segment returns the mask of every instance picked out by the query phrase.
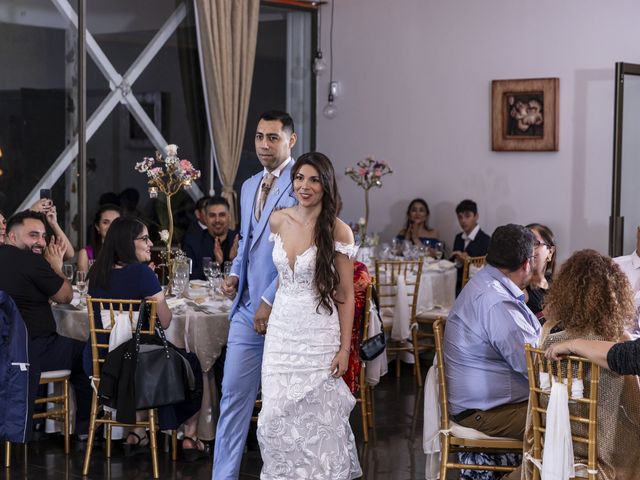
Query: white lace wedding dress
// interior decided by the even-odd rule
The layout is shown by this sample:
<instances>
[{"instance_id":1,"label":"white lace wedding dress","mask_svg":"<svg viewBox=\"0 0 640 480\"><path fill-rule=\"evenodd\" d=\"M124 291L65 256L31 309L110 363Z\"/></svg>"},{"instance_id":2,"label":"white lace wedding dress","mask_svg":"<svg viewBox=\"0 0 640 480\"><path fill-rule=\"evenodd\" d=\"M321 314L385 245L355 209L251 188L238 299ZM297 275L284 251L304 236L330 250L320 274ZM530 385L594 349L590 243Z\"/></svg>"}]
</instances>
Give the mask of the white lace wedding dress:
<instances>
[{"instance_id":1,"label":"white lace wedding dress","mask_svg":"<svg viewBox=\"0 0 640 480\"><path fill-rule=\"evenodd\" d=\"M354 437L349 422L349 415L356 402L345 382L331 375L330 365L340 346L340 331L337 307L332 314L316 312L318 299L313 280L317 247L312 247L296 258L293 269L290 265L280 237L272 233L270 239L274 242L273 259L279 275L279 285L268 324L262 366L262 407L258 420L258 438L264 463L260 479L302 479L343 480L357 478L362 475L357 456ZM353 257L357 247L337 242L336 251Z\"/></svg>"}]
</instances>

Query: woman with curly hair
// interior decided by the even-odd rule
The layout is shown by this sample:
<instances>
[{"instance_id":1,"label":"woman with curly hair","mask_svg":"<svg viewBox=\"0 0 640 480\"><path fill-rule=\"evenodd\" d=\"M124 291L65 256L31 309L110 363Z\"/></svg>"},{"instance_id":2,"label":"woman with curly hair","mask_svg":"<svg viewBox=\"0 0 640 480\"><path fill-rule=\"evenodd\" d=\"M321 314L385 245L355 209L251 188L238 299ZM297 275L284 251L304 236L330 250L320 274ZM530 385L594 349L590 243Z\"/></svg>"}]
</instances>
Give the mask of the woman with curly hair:
<instances>
[{"instance_id":1,"label":"woman with curly hair","mask_svg":"<svg viewBox=\"0 0 640 480\"><path fill-rule=\"evenodd\" d=\"M563 264L546 298L548 318L542 332L541 348L547 348L562 342L570 343L584 340L604 340L618 343L629 336L624 332L636 316L632 290L626 276L612 259L593 250L586 249L576 252ZM602 371L599 382L597 447L598 455L598 478L605 480L621 480L637 478L637 473L640 469L640 457L626 453L640 450L640 437L637 431L640 419L640 385L637 377L623 377L609 371ZM574 444L574 455L579 458L586 458L586 446ZM531 447L533 433L528 421L525 440ZM528 461L524 478L531 478L533 468ZM556 325L562 326L563 331L545 336ZM570 409L586 407L581 404L571 404Z\"/></svg>"},{"instance_id":2,"label":"woman with curly hair","mask_svg":"<svg viewBox=\"0 0 640 480\"><path fill-rule=\"evenodd\" d=\"M267 326L262 367L262 407L258 420L258 436L263 462L261 479L300 478L353 479L361 476L354 436L349 425L349 415L356 402L347 385L341 378L348 369L354 311L353 258L357 250L351 229L337 217L340 201L333 166L326 156L316 151L302 155L291 169L292 188L299 205L273 212L269 219L271 238L274 242L273 260L278 272L278 288Z\"/></svg>"}]
</instances>

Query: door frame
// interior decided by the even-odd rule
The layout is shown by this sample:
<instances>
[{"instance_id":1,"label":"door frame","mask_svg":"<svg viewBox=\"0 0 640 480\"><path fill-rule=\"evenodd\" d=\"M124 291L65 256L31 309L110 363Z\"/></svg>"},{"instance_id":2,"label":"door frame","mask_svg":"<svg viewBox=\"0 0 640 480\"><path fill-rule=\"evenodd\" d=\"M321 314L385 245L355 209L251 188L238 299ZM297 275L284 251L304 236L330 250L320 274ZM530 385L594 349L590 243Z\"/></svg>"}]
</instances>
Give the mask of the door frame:
<instances>
[{"instance_id":1,"label":"door frame","mask_svg":"<svg viewBox=\"0 0 640 480\"><path fill-rule=\"evenodd\" d=\"M609 221L609 255L612 257L623 255L624 217L620 217L621 203L621 187L622 155L623 125L624 85L624 75L627 74L640 76L640 65L622 62L616 62L615 67L615 86L614 111L613 154L612 193L612 204L611 215Z\"/></svg>"}]
</instances>

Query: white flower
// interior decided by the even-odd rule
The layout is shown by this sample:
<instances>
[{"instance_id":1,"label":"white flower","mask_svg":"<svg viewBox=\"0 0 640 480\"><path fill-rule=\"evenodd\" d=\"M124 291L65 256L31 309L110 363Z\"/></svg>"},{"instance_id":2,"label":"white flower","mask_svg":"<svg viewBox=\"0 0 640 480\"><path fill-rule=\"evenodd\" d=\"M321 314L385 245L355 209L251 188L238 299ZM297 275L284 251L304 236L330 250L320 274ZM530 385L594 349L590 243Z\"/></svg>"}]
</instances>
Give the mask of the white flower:
<instances>
[{"instance_id":1,"label":"white flower","mask_svg":"<svg viewBox=\"0 0 640 480\"><path fill-rule=\"evenodd\" d=\"M146 172L148 169L148 164L146 160L146 159L142 161L137 163L136 162L135 169L136 171L141 172Z\"/></svg>"},{"instance_id":2,"label":"white flower","mask_svg":"<svg viewBox=\"0 0 640 480\"><path fill-rule=\"evenodd\" d=\"M363 227L366 223L366 221L364 217L360 217L358 221L359 226L360 225L363 225Z\"/></svg>"},{"instance_id":3,"label":"white flower","mask_svg":"<svg viewBox=\"0 0 640 480\"><path fill-rule=\"evenodd\" d=\"M169 239L169 231L165 229L159 232L160 236L160 240L165 243L167 243Z\"/></svg>"},{"instance_id":4,"label":"white flower","mask_svg":"<svg viewBox=\"0 0 640 480\"><path fill-rule=\"evenodd\" d=\"M174 144L170 144L166 146L166 150L167 156L177 156L178 146Z\"/></svg>"}]
</instances>

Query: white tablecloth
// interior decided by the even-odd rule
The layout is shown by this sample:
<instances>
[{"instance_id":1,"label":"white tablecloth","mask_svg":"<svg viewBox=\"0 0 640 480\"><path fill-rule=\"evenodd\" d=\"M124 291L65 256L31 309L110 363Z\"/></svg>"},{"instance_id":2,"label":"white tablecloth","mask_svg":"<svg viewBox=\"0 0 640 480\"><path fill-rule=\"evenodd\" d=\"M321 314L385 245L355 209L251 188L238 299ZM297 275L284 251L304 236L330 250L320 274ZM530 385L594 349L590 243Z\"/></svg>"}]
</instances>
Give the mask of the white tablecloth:
<instances>
[{"instance_id":1,"label":"white tablecloth","mask_svg":"<svg viewBox=\"0 0 640 480\"><path fill-rule=\"evenodd\" d=\"M457 272L453 263L446 260L437 261L429 259L424 262L419 288L416 312L417 316L428 318L442 316L446 317L455 300L455 292ZM403 308L396 308L394 312L392 332L410 332L410 310Z\"/></svg>"},{"instance_id":2,"label":"white tablecloth","mask_svg":"<svg viewBox=\"0 0 640 480\"><path fill-rule=\"evenodd\" d=\"M167 339L178 347L184 348L195 353L199 360L203 371L204 390L198 428L198 437L204 440L213 440L215 436L215 428L217 419L218 395L214 379L212 368L227 340L229 328L228 314L231 303L227 301L209 301L199 304L191 300L183 299L178 302L171 298L169 302L173 315L171 325L166 331ZM62 335L85 341L89 339L89 324L87 310L67 305L54 305L52 309L57 326L57 332ZM189 294L200 302L199 296Z\"/></svg>"}]
</instances>

